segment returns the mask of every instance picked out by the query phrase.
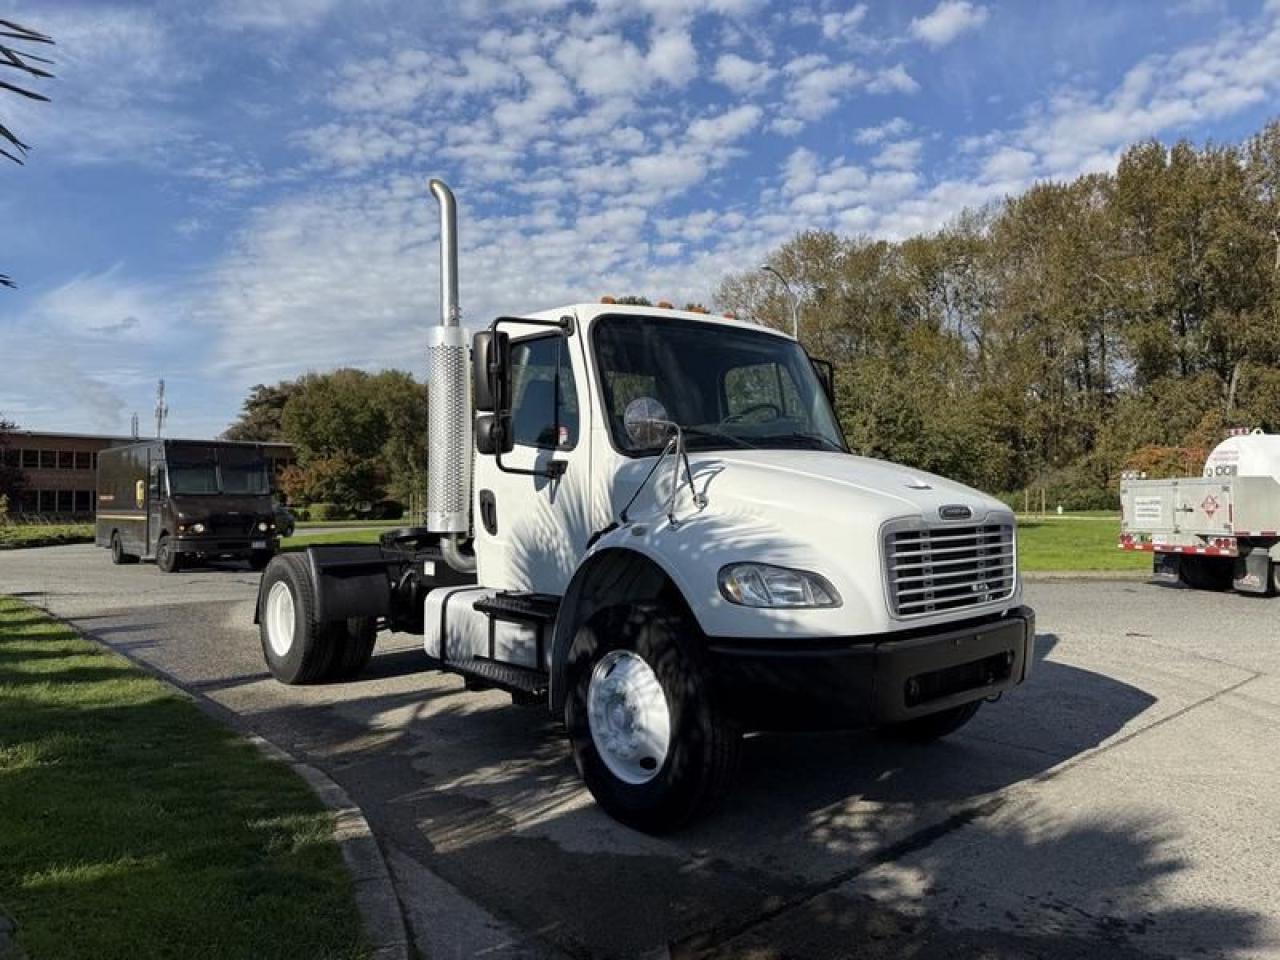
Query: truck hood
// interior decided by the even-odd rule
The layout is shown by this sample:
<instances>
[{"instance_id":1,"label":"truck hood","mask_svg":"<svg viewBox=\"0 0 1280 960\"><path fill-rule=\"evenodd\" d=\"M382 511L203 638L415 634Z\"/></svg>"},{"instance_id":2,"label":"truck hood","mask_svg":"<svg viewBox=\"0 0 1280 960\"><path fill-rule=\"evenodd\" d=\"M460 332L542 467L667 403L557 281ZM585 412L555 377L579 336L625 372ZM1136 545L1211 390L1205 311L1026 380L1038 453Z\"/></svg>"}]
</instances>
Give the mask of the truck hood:
<instances>
[{"instance_id":1,"label":"truck hood","mask_svg":"<svg viewBox=\"0 0 1280 960\"><path fill-rule=\"evenodd\" d=\"M980 610L972 608L900 621L889 610L881 540L888 522L956 528L989 522L1013 523L1013 514L1005 504L977 490L932 474L875 459L823 451L734 450L690 454L691 474L702 505L693 500L686 481L676 491L675 524L665 517L674 473L664 463L628 512L629 524L618 532L617 544L650 551L695 603L705 630L713 636L855 636L960 619L1016 605L1019 594ZM720 595L716 577L723 566L748 560L815 572L835 585L843 600L840 608L785 611L750 609L728 604ZM634 462L623 469L618 491L630 494L653 462Z\"/></svg>"},{"instance_id":2,"label":"truck hood","mask_svg":"<svg viewBox=\"0 0 1280 960\"><path fill-rule=\"evenodd\" d=\"M939 512L943 506L967 506L976 520L991 511L1010 512L1003 503L975 489L936 475L872 458L821 451L747 450L691 455L691 463L708 471L719 469L719 476L708 481L708 508L715 509L713 501L717 494L737 500L756 501L775 507L783 504L823 516L855 510L883 521L904 516L918 516L930 522L943 520Z\"/></svg>"}]
</instances>

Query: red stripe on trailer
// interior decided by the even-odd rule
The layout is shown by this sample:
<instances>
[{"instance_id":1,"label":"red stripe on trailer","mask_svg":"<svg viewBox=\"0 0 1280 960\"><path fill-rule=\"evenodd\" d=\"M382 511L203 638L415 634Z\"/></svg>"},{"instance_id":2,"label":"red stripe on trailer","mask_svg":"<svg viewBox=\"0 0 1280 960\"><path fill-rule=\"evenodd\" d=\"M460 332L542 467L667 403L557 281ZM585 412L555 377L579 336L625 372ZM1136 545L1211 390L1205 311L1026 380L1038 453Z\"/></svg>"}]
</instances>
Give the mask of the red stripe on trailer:
<instances>
[{"instance_id":1,"label":"red stripe on trailer","mask_svg":"<svg viewBox=\"0 0 1280 960\"><path fill-rule=\"evenodd\" d=\"M1271 530L1264 530L1260 531L1258 535L1264 537L1274 537L1278 536L1277 531Z\"/></svg>"}]
</instances>

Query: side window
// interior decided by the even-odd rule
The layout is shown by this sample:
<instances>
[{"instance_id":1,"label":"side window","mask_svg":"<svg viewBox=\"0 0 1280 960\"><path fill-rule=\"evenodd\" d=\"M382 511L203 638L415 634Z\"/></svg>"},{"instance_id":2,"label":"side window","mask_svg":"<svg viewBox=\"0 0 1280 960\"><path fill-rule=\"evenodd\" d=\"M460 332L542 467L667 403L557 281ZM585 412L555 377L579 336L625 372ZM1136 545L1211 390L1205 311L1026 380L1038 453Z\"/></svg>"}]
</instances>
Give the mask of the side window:
<instances>
[{"instance_id":1,"label":"side window","mask_svg":"<svg viewBox=\"0 0 1280 960\"><path fill-rule=\"evenodd\" d=\"M775 363L770 362L732 368L724 374L724 388L727 417L747 416L753 419L770 419L778 417L795 417L801 414L801 406L799 394L790 370Z\"/></svg>"},{"instance_id":2,"label":"side window","mask_svg":"<svg viewBox=\"0 0 1280 960\"><path fill-rule=\"evenodd\" d=\"M512 429L515 442L522 445L556 449L569 449L577 445L579 416L576 390L566 341L561 336L550 336L512 342Z\"/></svg>"}]
</instances>

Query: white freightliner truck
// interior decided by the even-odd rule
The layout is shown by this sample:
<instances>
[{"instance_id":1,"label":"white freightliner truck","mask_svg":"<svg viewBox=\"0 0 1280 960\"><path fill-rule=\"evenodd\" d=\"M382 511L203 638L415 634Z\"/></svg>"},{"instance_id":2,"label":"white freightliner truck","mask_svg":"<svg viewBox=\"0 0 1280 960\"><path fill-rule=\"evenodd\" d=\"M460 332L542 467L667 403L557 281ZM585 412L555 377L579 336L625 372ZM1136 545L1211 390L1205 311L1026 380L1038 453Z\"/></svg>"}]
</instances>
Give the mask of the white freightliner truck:
<instances>
[{"instance_id":1,"label":"white freightliner truck","mask_svg":"<svg viewBox=\"0 0 1280 960\"><path fill-rule=\"evenodd\" d=\"M1280 592L1280 436L1257 431L1236 431L1209 453L1201 477L1169 479L1122 478L1120 549L1153 553L1153 573L1159 578L1177 580L1196 589L1237 591L1265 595Z\"/></svg>"},{"instance_id":2,"label":"white freightliner truck","mask_svg":"<svg viewBox=\"0 0 1280 960\"><path fill-rule=\"evenodd\" d=\"M728 783L743 732L757 730L881 727L916 741L946 735L970 719L981 703L1024 681L1031 666L1035 616L1021 602L1014 516L1003 504L970 488L911 469L850 454L832 411L830 369L811 359L793 338L759 326L694 312L594 303L497 319L469 345L458 321L455 200L445 183L429 185L440 207L443 320L429 334L429 470L427 527L387 533L377 546L319 546L275 558L262 577L256 616L269 669L284 683L304 683L353 676L368 662L378 628L421 634L431 666L462 675L470 688L500 688L563 717L578 767L593 796L613 817L645 831L671 829L707 806Z\"/></svg>"}]
</instances>

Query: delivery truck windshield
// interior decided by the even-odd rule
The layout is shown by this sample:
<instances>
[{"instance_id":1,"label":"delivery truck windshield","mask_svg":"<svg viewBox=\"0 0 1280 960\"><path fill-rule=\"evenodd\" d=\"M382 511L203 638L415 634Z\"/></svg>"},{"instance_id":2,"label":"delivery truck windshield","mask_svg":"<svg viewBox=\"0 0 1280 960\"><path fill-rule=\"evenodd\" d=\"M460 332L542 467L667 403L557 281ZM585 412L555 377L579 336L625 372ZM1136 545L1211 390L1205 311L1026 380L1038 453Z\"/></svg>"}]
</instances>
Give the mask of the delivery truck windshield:
<instances>
[{"instance_id":1,"label":"delivery truck windshield","mask_svg":"<svg viewBox=\"0 0 1280 960\"><path fill-rule=\"evenodd\" d=\"M186 447L172 449L169 455L168 468L170 493L174 495L201 495L220 494L263 495L271 492L265 461L256 451L235 449L205 449Z\"/></svg>"}]
</instances>

